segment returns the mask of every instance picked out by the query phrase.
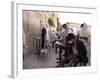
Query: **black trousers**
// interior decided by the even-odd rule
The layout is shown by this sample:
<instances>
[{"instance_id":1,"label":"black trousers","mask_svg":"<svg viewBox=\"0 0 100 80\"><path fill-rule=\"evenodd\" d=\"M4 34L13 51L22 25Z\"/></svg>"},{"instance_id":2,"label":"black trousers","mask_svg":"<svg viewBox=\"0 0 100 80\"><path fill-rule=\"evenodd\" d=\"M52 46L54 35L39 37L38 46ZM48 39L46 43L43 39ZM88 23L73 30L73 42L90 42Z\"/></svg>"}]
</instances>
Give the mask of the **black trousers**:
<instances>
[{"instance_id":1,"label":"black trousers","mask_svg":"<svg viewBox=\"0 0 100 80\"><path fill-rule=\"evenodd\" d=\"M44 40L45 36L42 36L41 47L44 48L44 44L45 38Z\"/></svg>"}]
</instances>

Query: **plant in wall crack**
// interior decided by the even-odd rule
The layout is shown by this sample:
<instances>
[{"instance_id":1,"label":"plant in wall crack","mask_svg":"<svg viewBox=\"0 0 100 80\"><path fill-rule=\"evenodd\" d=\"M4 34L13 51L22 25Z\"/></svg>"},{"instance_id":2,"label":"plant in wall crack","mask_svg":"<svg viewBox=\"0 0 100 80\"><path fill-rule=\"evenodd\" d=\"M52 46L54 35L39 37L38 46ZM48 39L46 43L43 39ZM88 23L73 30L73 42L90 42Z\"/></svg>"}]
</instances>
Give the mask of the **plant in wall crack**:
<instances>
[{"instance_id":1,"label":"plant in wall crack","mask_svg":"<svg viewBox=\"0 0 100 80\"><path fill-rule=\"evenodd\" d=\"M54 22L52 18L48 18L48 22L49 26L55 27Z\"/></svg>"}]
</instances>

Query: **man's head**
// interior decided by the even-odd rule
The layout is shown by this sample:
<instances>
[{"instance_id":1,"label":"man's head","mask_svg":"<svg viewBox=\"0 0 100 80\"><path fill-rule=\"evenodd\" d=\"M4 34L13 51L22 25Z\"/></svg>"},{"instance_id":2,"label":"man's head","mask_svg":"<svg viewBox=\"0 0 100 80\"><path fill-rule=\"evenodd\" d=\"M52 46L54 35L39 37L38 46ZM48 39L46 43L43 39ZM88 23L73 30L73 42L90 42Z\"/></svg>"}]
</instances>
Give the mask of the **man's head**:
<instances>
[{"instance_id":1,"label":"man's head","mask_svg":"<svg viewBox=\"0 0 100 80\"><path fill-rule=\"evenodd\" d=\"M84 24L81 24L80 28L84 27Z\"/></svg>"},{"instance_id":2,"label":"man's head","mask_svg":"<svg viewBox=\"0 0 100 80\"><path fill-rule=\"evenodd\" d=\"M66 24L63 24L62 26L65 30L66 28Z\"/></svg>"},{"instance_id":3,"label":"man's head","mask_svg":"<svg viewBox=\"0 0 100 80\"><path fill-rule=\"evenodd\" d=\"M73 33L69 33L67 37L67 45L70 46L71 46L75 43L76 39L75 35Z\"/></svg>"},{"instance_id":4,"label":"man's head","mask_svg":"<svg viewBox=\"0 0 100 80\"><path fill-rule=\"evenodd\" d=\"M82 24L81 24L80 28L85 28L89 26L85 23L84 23Z\"/></svg>"}]
</instances>

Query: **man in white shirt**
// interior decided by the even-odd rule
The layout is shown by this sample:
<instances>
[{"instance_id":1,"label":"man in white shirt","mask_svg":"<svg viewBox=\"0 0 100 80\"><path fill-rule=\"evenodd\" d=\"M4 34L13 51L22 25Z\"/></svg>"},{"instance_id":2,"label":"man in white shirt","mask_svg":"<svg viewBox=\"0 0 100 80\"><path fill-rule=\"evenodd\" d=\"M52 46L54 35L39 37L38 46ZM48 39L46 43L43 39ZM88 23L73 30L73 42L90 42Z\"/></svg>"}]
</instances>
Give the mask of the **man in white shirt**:
<instances>
[{"instance_id":1,"label":"man in white shirt","mask_svg":"<svg viewBox=\"0 0 100 80\"><path fill-rule=\"evenodd\" d=\"M84 24L81 24L80 29L80 38L88 40L90 36L90 31L88 25L86 23L82 23Z\"/></svg>"}]
</instances>

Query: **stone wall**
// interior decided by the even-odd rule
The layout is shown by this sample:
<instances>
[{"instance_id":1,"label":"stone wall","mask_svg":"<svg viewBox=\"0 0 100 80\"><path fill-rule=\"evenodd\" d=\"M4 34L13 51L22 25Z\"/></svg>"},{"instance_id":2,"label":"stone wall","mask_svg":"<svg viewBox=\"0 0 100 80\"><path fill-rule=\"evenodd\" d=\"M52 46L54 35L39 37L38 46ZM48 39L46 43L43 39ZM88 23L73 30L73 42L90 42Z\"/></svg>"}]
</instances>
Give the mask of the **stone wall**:
<instances>
[{"instance_id":1,"label":"stone wall","mask_svg":"<svg viewBox=\"0 0 100 80\"><path fill-rule=\"evenodd\" d=\"M54 21L55 27L52 28L52 30L56 30L57 24L57 13L44 11L30 11L24 10L23 13L23 30L25 31L26 39L26 48L24 48L24 56L26 56L30 54L34 54L36 50L35 47L35 40L40 37L41 31L45 24L47 24L49 26L48 22L48 18L52 17L53 21Z\"/></svg>"}]
</instances>

